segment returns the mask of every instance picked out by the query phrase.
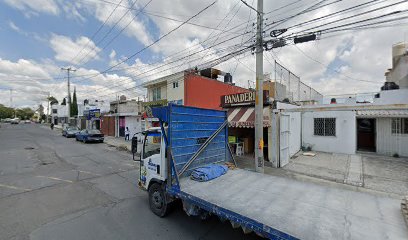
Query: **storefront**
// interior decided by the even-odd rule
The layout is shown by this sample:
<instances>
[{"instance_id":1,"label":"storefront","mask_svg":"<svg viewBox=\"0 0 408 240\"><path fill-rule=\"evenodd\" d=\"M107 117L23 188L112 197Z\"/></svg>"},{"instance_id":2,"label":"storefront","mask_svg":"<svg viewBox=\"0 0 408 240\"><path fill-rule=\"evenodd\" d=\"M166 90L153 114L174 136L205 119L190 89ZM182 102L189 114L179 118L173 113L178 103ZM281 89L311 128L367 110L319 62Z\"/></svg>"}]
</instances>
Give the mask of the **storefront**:
<instances>
[{"instance_id":1,"label":"storefront","mask_svg":"<svg viewBox=\"0 0 408 240\"><path fill-rule=\"evenodd\" d=\"M254 157L255 143L255 92L249 92L245 93L241 93L221 96L221 105L225 111L227 110L229 128L228 132L229 134L229 143L232 151L237 155L244 155L252 158ZM264 91L263 125L264 153L264 159L268 161L268 131L271 126L269 117L270 115L270 107L268 91Z\"/></svg>"},{"instance_id":2,"label":"storefront","mask_svg":"<svg viewBox=\"0 0 408 240\"><path fill-rule=\"evenodd\" d=\"M98 129L99 131L101 124L101 118L100 109L86 109L83 111L83 115L86 120L86 129Z\"/></svg>"}]
</instances>

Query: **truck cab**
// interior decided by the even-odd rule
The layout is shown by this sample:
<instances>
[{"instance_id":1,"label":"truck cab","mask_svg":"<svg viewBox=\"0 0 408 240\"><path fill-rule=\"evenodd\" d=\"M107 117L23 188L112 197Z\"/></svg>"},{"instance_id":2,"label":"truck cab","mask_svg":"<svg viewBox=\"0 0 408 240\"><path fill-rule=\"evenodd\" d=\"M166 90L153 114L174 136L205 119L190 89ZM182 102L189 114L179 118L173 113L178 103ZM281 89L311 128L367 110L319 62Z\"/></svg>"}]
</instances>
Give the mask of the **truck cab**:
<instances>
[{"instance_id":1,"label":"truck cab","mask_svg":"<svg viewBox=\"0 0 408 240\"><path fill-rule=\"evenodd\" d=\"M148 190L151 183L155 182L160 183L164 183L167 177L166 164L166 147L162 132L160 127L155 127L147 130L142 133L143 134L142 147L140 157L140 173L139 186L144 189Z\"/></svg>"}]
</instances>

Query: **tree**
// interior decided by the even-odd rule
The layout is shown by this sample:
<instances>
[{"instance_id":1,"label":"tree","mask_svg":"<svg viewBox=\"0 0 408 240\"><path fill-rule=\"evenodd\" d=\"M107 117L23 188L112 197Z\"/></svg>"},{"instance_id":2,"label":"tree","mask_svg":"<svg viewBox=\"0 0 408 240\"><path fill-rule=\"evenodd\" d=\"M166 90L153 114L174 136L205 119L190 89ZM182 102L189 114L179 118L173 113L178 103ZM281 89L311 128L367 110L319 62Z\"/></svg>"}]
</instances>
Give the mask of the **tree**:
<instances>
[{"instance_id":1,"label":"tree","mask_svg":"<svg viewBox=\"0 0 408 240\"><path fill-rule=\"evenodd\" d=\"M14 109L12 108L6 107L2 104L0 104L0 119L9 118L13 118L14 116Z\"/></svg>"},{"instance_id":2,"label":"tree","mask_svg":"<svg viewBox=\"0 0 408 240\"><path fill-rule=\"evenodd\" d=\"M71 109L70 110L71 116L77 116L78 114L78 107L76 93L76 89L74 86L73 100L71 105Z\"/></svg>"},{"instance_id":3,"label":"tree","mask_svg":"<svg viewBox=\"0 0 408 240\"><path fill-rule=\"evenodd\" d=\"M44 114L44 106L43 108L42 104L40 104L37 110L39 115L40 115L40 116Z\"/></svg>"},{"instance_id":4,"label":"tree","mask_svg":"<svg viewBox=\"0 0 408 240\"><path fill-rule=\"evenodd\" d=\"M58 101L55 97L51 96L47 98L48 100L49 102L50 100L50 105L58 104Z\"/></svg>"},{"instance_id":5,"label":"tree","mask_svg":"<svg viewBox=\"0 0 408 240\"><path fill-rule=\"evenodd\" d=\"M23 120L25 119L29 119L34 115L34 111L30 108L23 108L21 109L17 109L16 112L16 117L17 117Z\"/></svg>"},{"instance_id":6,"label":"tree","mask_svg":"<svg viewBox=\"0 0 408 240\"><path fill-rule=\"evenodd\" d=\"M66 98L63 98L63 100L61 104L62 105L66 105Z\"/></svg>"}]
</instances>

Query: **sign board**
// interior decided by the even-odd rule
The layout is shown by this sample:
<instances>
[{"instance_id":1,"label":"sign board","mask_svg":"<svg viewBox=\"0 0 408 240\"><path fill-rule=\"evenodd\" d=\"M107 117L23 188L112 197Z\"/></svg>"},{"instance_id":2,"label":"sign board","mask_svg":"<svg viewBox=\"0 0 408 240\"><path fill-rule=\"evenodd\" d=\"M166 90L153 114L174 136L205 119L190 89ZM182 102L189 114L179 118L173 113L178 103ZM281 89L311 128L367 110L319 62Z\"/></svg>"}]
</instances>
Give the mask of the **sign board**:
<instances>
[{"instance_id":1,"label":"sign board","mask_svg":"<svg viewBox=\"0 0 408 240\"><path fill-rule=\"evenodd\" d=\"M99 119L101 115L100 113L100 109L92 109L88 110L84 110L84 116L85 116L87 120L95 119Z\"/></svg>"},{"instance_id":2,"label":"sign board","mask_svg":"<svg viewBox=\"0 0 408 240\"><path fill-rule=\"evenodd\" d=\"M256 93L257 92L254 91L250 92L240 93L221 96L221 107L228 107L236 105L254 105L255 103ZM264 104L269 104L268 99L269 101L269 91L265 90L263 92L263 100Z\"/></svg>"}]
</instances>

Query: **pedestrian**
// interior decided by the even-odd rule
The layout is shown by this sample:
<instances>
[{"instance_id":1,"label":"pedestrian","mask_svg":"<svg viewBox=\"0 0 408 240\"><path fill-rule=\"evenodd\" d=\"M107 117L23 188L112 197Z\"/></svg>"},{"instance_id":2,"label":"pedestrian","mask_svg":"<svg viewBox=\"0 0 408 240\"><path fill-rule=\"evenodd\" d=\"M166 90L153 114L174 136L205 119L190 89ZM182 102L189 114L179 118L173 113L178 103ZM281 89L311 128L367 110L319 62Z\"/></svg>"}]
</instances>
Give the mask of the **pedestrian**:
<instances>
[{"instance_id":1,"label":"pedestrian","mask_svg":"<svg viewBox=\"0 0 408 240\"><path fill-rule=\"evenodd\" d=\"M50 126L51 130L53 130L54 126L54 124L52 122Z\"/></svg>"},{"instance_id":2,"label":"pedestrian","mask_svg":"<svg viewBox=\"0 0 408 240\"><path fill-rule=\"evenodd\" d=\"M125 132L125 141L128 140L129 140L130 131L129 131L128 127L126 127Z\"/></svg>"}]
</instances>

